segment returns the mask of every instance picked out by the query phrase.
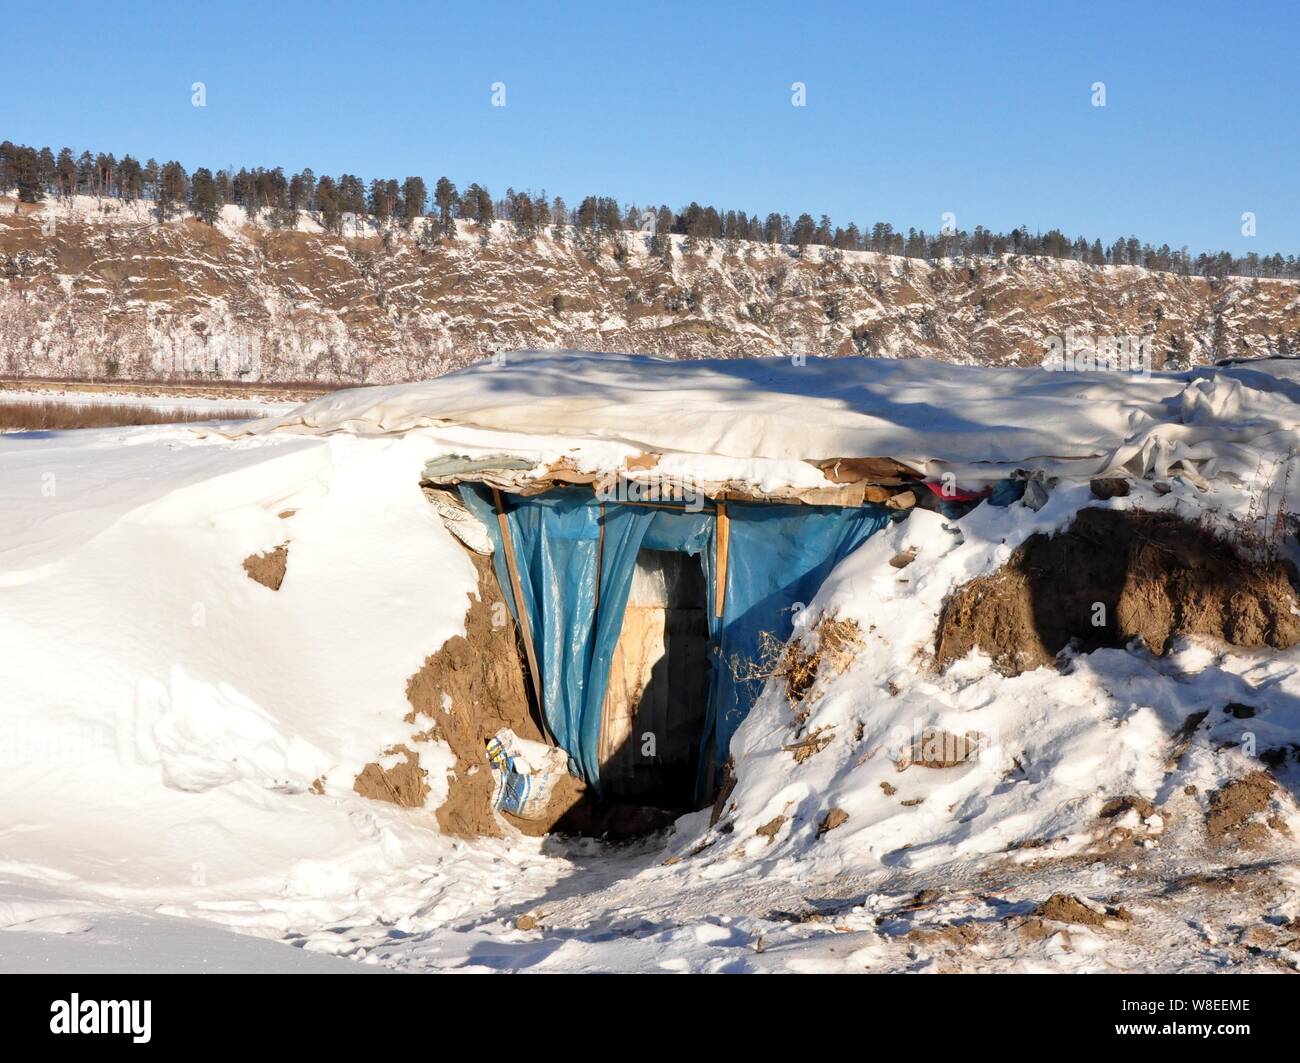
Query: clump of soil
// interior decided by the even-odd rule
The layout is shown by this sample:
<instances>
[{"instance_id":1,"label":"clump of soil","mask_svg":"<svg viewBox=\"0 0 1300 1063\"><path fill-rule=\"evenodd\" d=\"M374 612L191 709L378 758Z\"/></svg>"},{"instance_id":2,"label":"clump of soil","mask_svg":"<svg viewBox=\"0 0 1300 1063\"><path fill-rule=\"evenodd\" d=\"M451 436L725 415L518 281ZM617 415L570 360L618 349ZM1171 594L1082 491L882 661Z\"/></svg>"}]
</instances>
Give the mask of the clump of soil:
<instances>
[{"instance_id":1,"label":"clump of soil","mask_svg":"<svg viewBox=\"0 0 1300 1063\"><path fill-rule=\"evenodd\" d=\"M980 931L972 922L971 923L946 924L936 927L918 927L908 931L903 937L917 945L930 948L941 948L950 953L968 948L978 943L981 937Z\"/></svg>"},{"instance_id":2,"label":"clump of soil","mask_svg":"<svg viewBox=\"0 0 1300 1063\"><path fill-rule=\"evenodd\" d=\"M955 767L977 756L983 736L978 732L967 732L962 737L938 728L927 728L913 740L911 746L903 750L897 766L897 771L902 771L913 765L926 768L938 769Z\"/></svg>"},{"instance_id":3,"label":"clump of soil","mask_svg":"<svg viewBox=\"0 0 1300 1063\"><path fill-rule=\"evenodd\" d=\"M1247 848L1257 848L1267 842L1269 835L1268 825L1255 818L1270 808L1277 784L1267 771L1257 770L1232 781L1212 793L1206 817L1206 833L1212 841L1223 843L1231 842Z\"/></svg>"},{"instance_id":4,"label":"clump of soil","mask_svg":"<svg viewBox=\"0 0 1300 1063\"><path fill-rule=\"evenodd\" d=\"M1036 914L1042 919L1069 924L1116 929L1132 922L1132 915L1122 907L1112 907L1084 901L1077 897L1066 894L1055 894L1037 907Z\"/></svg>"},{"instance_id":5,"label":"clump of soil","mask_svg":"<svg viewBox=\"0 0 1300 1063\"><path fill-rule=\"evenodd\" d=\"M949 597L940 616L935 657L940 670L977 647L987 653L1004 674L1013 675L1052 663L1059 652L1072 643L1083 653L1106 647L1121 648L1137 637L1156 655L1165 653L1174 637L1199 634L1235 646L1285 648L1300 643L1300 616L1293 612L1297 574L1289 560L1248 560L1227 541L1170 513L1081 509L1068 529L1055 535L1036 534L1025 541L999 571L966 584Z\"/></svg>"},{"instance_id":6,"label":"clump of soil","mask_svg":"<svg viewBox=\"0 0 1300 1063\"><path fill-rule=\"evenodd\" d=\"M756 836L765 837L769 845L774 841L781 828L786 821L785 815L778 815L771 820L757 828L755 832Z\"/></svg>"},{"instance_id":7,"label":"clump of soil","mask_svg":"<svg viewBox=\"0 0 1300 1063\"><path fill-rule=\"evenodd\" d=\"M413 808L422 807L430 790L427 781L428 772L419 765L418 756L404 746L396 746L385 751L385 755L402 754L404 759L386 770L377 762L368 763L354 781L354 790L362 796L377 800L388 801L403 807Z\"/></svg>"},{"instance_id":8,"label":"clump of soil","mask_svg":"<svg viewBox=\"0 0 1300 1063\"><path fill-rule=\"evenodd\" d=\"M442 831L459 836L500 835L492 805L493 779L485 751L487 741L505 726L524 739L544 741L533 715L526 684L526 670L515 630L491 568L491 559L467 550L465 555L474 563L479 579L479 596L471 602L465 618L466 635L450 638L408 681L406 694L413 709L406 719L413 724L432 723L420 737L445 740L457 757L447 799L435 812ZM508 819L524 833L537 836L547 831L580 800L586 788L580 779L568 776L560 781L544 820ZM508 618L507 624L493 625L494 616Z\"/></svg>"},{"instance_id":9,"label":"clump of soil","mask_svg":"<svg viewBox=\"0 0 1300 1063\"><path fill-rule=\"evenodd\" d=\"M818 839L848 821L850 815L840 807L833 807L827 813L819 825L817 832Z\"/></svg>"},{"instance_id":10,"label":"clump of soil","mask_svg":"<svg viewBox=\"0 0 1300 1063\"><path fill-rule=\"evenodd\" d=\"M1108 819L1116 818L1133 809L1142 819L1146 819L1155 814L1155 805L1149 800L1137 795L1125 795L1108 800L1102 807L1099 814L1101 818Z\"/></svg>"},{"instance_id":11,"label":"clump of soil","mask_svg":"<svg viewBox=\"0 0 1300 1063\"><path fill-rule=\"evenodd\" d=\"M1130 493L1130 485L1127 479L1121 478L1095 478L1090 481L1090 489L1093 496L1102 500L1118 497L1127 497Z\"/></svg>"},{"instance_id":12,"label":"clump of soil","mask_svg":"<svg viewBox=\"0 0 1300 1063\"><path fill-rule=\"evenodd\" d=\"M288 541L267 552L251 555L243 560L243 567L249 578L273 591L278 591L283 583L287 567L288 549Z\"/></svg>"}]
</instances>

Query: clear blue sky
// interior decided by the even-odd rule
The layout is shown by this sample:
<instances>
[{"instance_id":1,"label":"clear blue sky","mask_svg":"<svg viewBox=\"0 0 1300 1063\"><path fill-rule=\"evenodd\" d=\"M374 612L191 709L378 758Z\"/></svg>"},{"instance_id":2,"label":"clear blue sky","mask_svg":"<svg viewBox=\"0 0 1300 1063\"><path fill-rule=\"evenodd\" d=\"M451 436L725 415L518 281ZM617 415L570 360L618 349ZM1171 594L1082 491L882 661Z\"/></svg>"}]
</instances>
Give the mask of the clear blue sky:
<instances>
[{"instance_id":1,"label":"clear blue sky","mask_svg":"<svg viewBox=\"0 0 1300 1063\"><path fill-rule=\"evenodd\" d=\"M373 177L438 176L563 195L571 204L588 192L679 207L690 200L754 212L827 213L839 224L880 220L936 231L948 210L962 226L1052 228L1109 240L1121 234L1192 249L1300 253L1300 13L1285 3L867 3L515 3L229 2L213 5L34 3L5 18L6 63L0 66L0 139L180 160L185 166L262 165ZM1241 236L1241 212L1257 214L1258 236ZM207 107L191 107L191 83L206 83ZM507 107L491 107L490 85L505 82ZM807 107L790 106L794 81L807 85ZM1096 81L1106 85L1106 107L1090 105Z\"/></svg>"}]
</instances>

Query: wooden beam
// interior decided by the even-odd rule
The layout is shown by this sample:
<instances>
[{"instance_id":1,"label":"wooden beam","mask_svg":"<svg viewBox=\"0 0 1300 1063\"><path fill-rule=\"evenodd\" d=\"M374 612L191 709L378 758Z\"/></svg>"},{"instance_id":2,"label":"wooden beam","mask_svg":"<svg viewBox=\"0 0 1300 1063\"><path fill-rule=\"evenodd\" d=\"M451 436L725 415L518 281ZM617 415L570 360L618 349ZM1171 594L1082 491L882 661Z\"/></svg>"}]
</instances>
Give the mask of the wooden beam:
<instances>
[{"instance_id":1,"label":"wooden beam","mask_svg":"<svg viewBox=\"0 0 1300 1063\"><path fill-rule=\"evenodd\" d=\"M720 619L724 614L727 570L729 547L729 517L725 501L720 497L716 500L715 559L715 615Z\"/></svg>"},{"instance_id":2,"label":"wooden beam","mask_svg":"<svg viewBox=\"0 0 1300 1063\"><path fill-rule=\"evenodd\" d=\"M528 662L531 682L538 710L540 730L551 745L557 744L547 722L542 689L542 680L518 570L513 542L500 490L493 487L492 492L514 600L521 634Z\"/></svg>"},{"instance_id":3,"label":"wooden beam","mask_svg":"<svg viewBox=\"0 0 1300 1063\"><path fill-rule=\"evenodd\" d=\"M605 530L605 503L601 502L599 507L598 528L597 566L593 610L593 631L595 630L598 619L603 577L603 545Z\"/></svg>"}]
</instances>

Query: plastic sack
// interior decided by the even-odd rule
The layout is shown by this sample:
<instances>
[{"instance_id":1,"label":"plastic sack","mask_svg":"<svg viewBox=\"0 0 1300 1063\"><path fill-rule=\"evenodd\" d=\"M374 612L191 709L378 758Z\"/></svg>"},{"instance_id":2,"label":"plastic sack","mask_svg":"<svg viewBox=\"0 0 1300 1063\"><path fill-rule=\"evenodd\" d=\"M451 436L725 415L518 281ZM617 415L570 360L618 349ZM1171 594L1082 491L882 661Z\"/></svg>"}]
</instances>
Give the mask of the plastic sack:
<instances>
[{"instance_id":1,"label":"plastic sack","mask_svg":"<svg viewBox=\"0 0 1300 1063\"><path fill-rule=\"evenodd\" d=\"M536 819L542 816L560 779L568 773L568 754L562 749L520 738L509 728L504 728L487 742L487 754L495 783L493 801L495 809L525 819Z\"/></svg>"}]
</instances>

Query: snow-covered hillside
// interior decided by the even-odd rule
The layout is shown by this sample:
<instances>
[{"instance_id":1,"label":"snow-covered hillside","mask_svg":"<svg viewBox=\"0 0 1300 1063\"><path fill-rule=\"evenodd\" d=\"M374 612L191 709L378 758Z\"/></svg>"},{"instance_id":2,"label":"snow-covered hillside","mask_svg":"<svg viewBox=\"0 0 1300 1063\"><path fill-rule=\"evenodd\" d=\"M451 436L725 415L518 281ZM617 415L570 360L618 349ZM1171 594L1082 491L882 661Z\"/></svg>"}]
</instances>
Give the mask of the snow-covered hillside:
<instances>
[{"instance_id":1,"label":"snow-covered hillside","mask_svg":"<svg viewBox=\"0 0 1300 1063\"><path fill-rule=\"evenodd\" d=\"M143 205L80 197L32 206L0 203L0 374L149 378L161 375L369 382L424 379L503 349L568 347L706 357L786 354L924 357L984 365L1039 365L1056 339L1091 345L1113 336L1148 342L1151 364L1179 368L1227 356L1261 355L1300 346L1300 295L1294 282L1238 278L1218 281L1152 272L1135 267L1094 267L1071 261L1014 257L938 262L813 247L803 259L790 248L740 242L676 243L671 263L649 254L649 235L631 232L592 248L547 234L526 241L498 222L489 233L462 222L455 240L420 243L419 232L347 222L345 238L329 235L305 215L293 232L249 224L240 210L228 206L214 228L188 218L159 225Z\"/></svg>"},{"instance_id":2,"label":"snow-covered hillside","mask_svg":"<svg viewBox=\"0 0 1300 1063\"><path fill-rule=\"evenodd\" d=\"M401 970L998 970L1281 969L1300 963L1295 747L1300 746L1300 649L1220 645L1189 636L1164 649L1139 644L1063 654L1056 663L1009 676L979 649L940 669L932 658L942 608L957 587L996 572L1030 536L1067 527L1081 508L1178 516L1246 544L1271 541L1289 457L1277 431L1290 386L1256 377L1224 385L1233 401L1175 402L1200 386L1189 378L1154 378L1151 402L1197 467L1154 468L1123 497L1098 499L1084 479L1051 484L1043 507L978 505L960 519L918 508L853 553L798 616L791 651L818 657L795 698L781 665L732 745L735 784L717 807L681 818L670 833L621 846L551 837L449 838L434 820L455 761L444 741L418 738L405 684L430 654L463 630L475 569L420 490L421 471L432 457L500 446L503 432L462 422L363 433L345 424L253 434L167 427L0 437L0 969L78 969L107 954L146 969L321 969L334 956ZM401 808L354 792L356 774L403 743L415 752L431 786L422 808ZM616 459L632 448L574 417L574 439L550 438L552 449ZM751 454L679 453L676 473L711 477L756 467ZM288 543L278 590L250 578L245 561ZM988 407L984 426L1016 424L1017 411ZM959 739L932 756L924 743L937 733Z\"/></svg>"}]
</instances>

